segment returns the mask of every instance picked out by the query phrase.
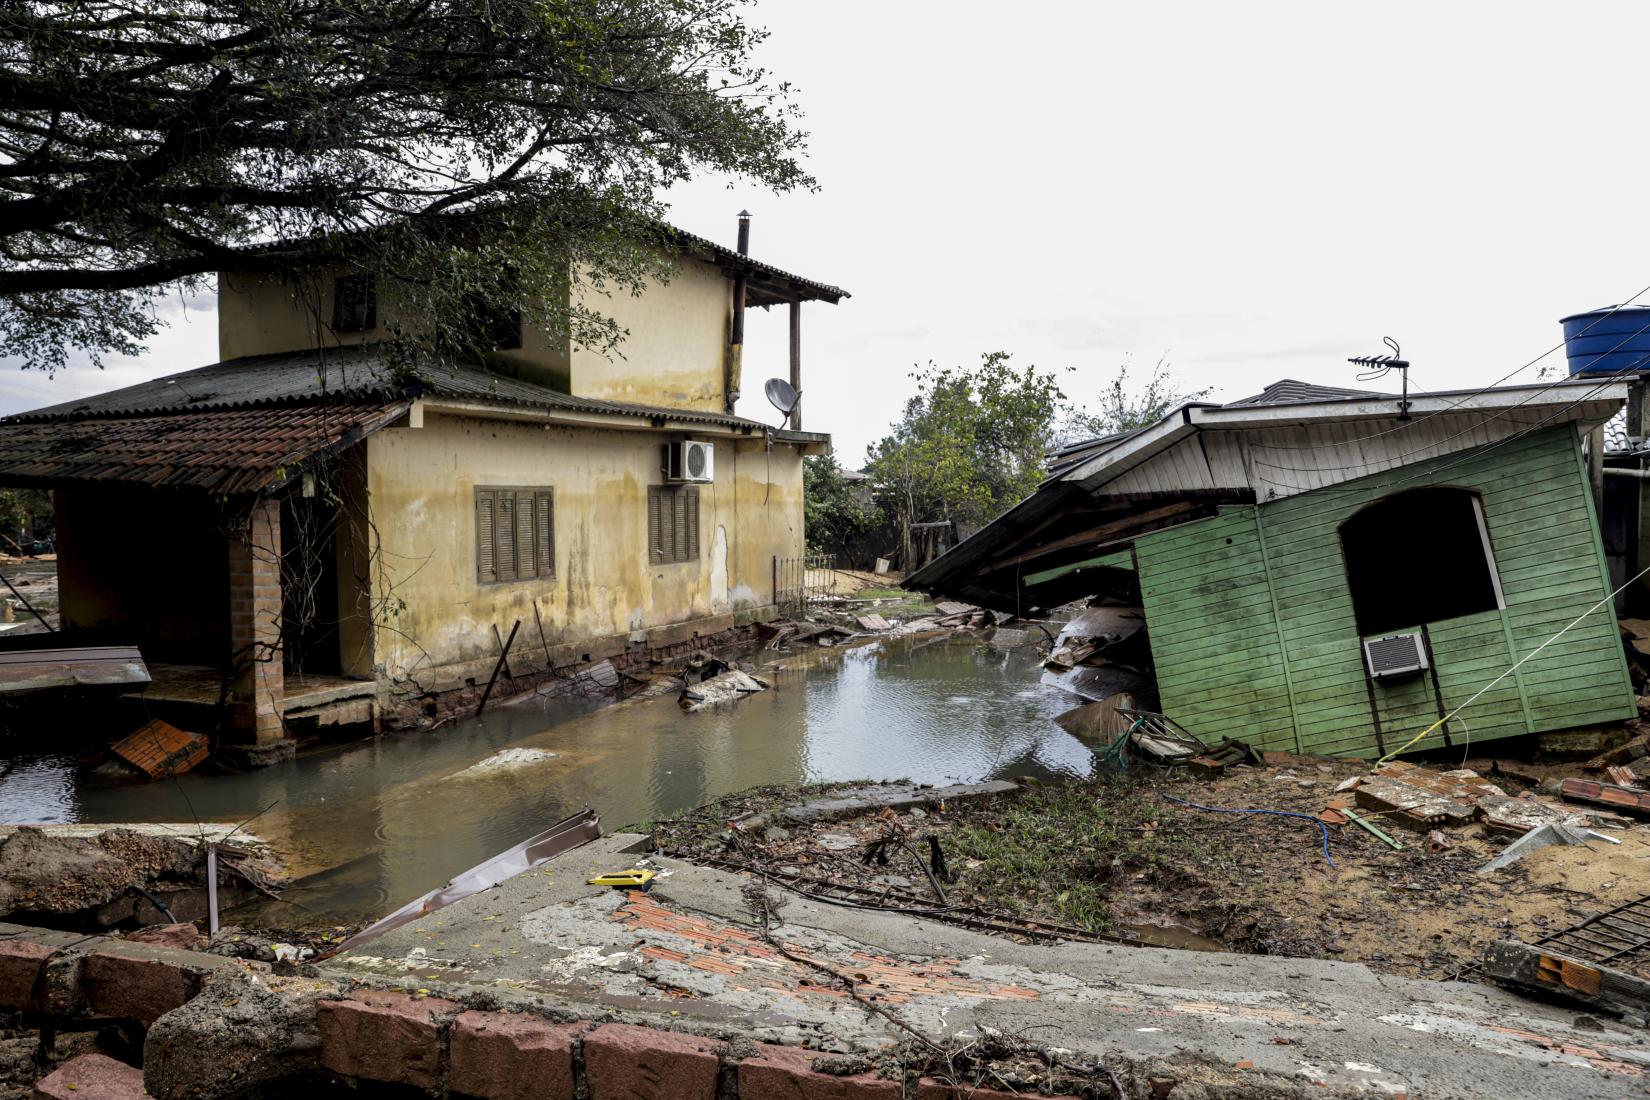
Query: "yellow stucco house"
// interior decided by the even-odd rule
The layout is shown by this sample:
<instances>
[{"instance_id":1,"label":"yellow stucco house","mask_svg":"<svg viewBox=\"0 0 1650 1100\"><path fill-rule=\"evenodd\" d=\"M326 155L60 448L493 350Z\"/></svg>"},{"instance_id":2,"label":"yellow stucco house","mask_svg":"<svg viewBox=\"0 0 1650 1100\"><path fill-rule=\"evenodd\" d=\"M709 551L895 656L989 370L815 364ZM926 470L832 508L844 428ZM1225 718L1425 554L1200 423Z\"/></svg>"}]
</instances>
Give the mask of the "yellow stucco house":
<instances>
[{"instance_id":1,"label":"yellow stucco house","mask_svg":"<svg viewBox=\"0 0 1650 1100\"><path fill-rule=\"evenodd\" d=\"M799 381L801 304L845 298L842 289L790 274L702 238L670 230L673 276L640 295L603 298L598 306L628 331L618 356L554 347L529 323L503 335L488 367L453 365L408 372L392 364L383 336L395 319L394 300L377 300L371 277L320 272L303 287L231 271L220 274L220 363L7 419L0 428L0 484L49 486L56 491L62 636L54 642L138 644L152 672L145 704L212 708L233 715L233 738L268 743L313 724L376 719L384 704L398 701L431 711L486 683L509 640L508 672L517 688L607 658L631 659L722 635L774 614L781 563L803 555L802 457L828 451L829 436L799 431L800 411L784 429L730 414L744 303L789 311L793 381Z\"/></svg>"}]
</instances>

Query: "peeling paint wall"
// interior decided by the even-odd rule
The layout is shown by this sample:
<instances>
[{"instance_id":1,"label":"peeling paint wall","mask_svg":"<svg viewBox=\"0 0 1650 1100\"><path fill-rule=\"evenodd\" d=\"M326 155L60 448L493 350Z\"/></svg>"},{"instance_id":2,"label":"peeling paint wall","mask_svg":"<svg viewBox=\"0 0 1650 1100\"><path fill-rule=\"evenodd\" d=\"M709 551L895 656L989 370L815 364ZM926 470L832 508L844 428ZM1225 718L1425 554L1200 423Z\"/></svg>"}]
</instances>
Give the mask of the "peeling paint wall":
<instances>
[{"instance_id":1,"label":"peeling paint wall","mask_svg":"<svg viewBox=\"0 0 1650 1100\"><path fill-rule=\"evenodd\" d=\"M769 452L761 438L714 437L716 481L701 486L700 558L696 561L650 565L646 545L647 486L661 484L659 446L676 434L429 415L422 426L385 429L367 441L371 507L382 549L378 597L388 618L377 630L373 652L384 673L395 679L497 658L494 625L505 636L518 618L523 624L517 643L539 651L535 605L549 645L598 640L771 604L773 558L802 554L802 462L797 447L776 443ZM551 488L554 494L555 577L483 585L477 581L474 488L488 485Z\"/></svg>"}]
</instances>

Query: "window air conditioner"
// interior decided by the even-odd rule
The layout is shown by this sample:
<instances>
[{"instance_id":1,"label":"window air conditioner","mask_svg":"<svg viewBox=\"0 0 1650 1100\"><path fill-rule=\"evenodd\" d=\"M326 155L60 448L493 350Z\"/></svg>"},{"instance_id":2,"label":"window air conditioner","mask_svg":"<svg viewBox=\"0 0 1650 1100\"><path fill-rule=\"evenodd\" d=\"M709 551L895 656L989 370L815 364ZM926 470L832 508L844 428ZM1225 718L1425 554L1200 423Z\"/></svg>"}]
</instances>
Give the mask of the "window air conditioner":
<instances>
[{"instance_id":1,"label":"window air conditioner","mask_svg":"<svg viewBox=\"0 0 1650 1100\"><path fill-rule=\"evenodd\" d=\"M1363 645L1367 668L1371 677L1378 680L1408 676L1427 670L1429 665L1422 635L1418 632L1398 634L1364 640Z\"/></svg>"},{"instance_id":2,"label":"window air conditioner","mask_svg":"<svg viewBox=\"0 0 1650 1100\"><path fill-rule=\"evenodd\" d=\"M707 483L714 480L714 447L712 443L695 440L681 440L665 444L664 473L667 481L687 483Z\"/></svg>"}]
</instances>

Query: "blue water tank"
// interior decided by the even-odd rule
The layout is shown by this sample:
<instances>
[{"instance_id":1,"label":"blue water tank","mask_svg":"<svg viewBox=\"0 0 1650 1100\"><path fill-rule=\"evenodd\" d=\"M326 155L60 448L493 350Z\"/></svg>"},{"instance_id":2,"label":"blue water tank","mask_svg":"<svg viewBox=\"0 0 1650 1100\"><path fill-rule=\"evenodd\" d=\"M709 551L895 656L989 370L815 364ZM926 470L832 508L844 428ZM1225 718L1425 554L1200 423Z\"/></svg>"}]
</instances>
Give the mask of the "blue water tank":
<instances>
[{"instance_id":1,"label":"blue water tank","mask_svg":"<svg viewBox=\"0 0 1650 1100\"><path fill-rule=\"evenodd\" d=\"M1623 308L1607 307L1566 317L1561 320L1570 375L1598 376L1650 370L1650 306L1628 306Z\"/></svg>"}]
</instances>

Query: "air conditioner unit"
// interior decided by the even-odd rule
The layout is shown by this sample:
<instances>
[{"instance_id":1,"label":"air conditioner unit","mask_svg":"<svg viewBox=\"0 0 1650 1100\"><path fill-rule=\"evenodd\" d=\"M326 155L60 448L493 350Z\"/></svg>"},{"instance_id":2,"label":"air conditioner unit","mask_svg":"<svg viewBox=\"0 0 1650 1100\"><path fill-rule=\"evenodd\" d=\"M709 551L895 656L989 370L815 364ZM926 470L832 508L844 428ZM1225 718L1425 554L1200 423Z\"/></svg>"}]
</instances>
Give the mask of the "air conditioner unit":
<instances>
[{"instance_id":1,"label":"air conditioner unit","mask_svg":"<svg viewBox=\"0 0 1650 1100\"><path fill-rule=\"evenodd\" d=\"M1367 639L1363 643L1366 666L1371 677L1375 679L1387 679L1404 677L1426 671L1429 667L1423 636L1419 633L1404 633L1384 637Z\"/></svg>"},{"instance_id":2,"label":"air conditioner unit","mask_svg":"<svg viewBox=\"0 0 1650 1100\"><path fill-rule=\"evenodd\" d=\"M714 481L714 447L712 443L696 440L679 440L664 445L663 471L668 482L705 483Z\"/></svg>"}]
</instances>

